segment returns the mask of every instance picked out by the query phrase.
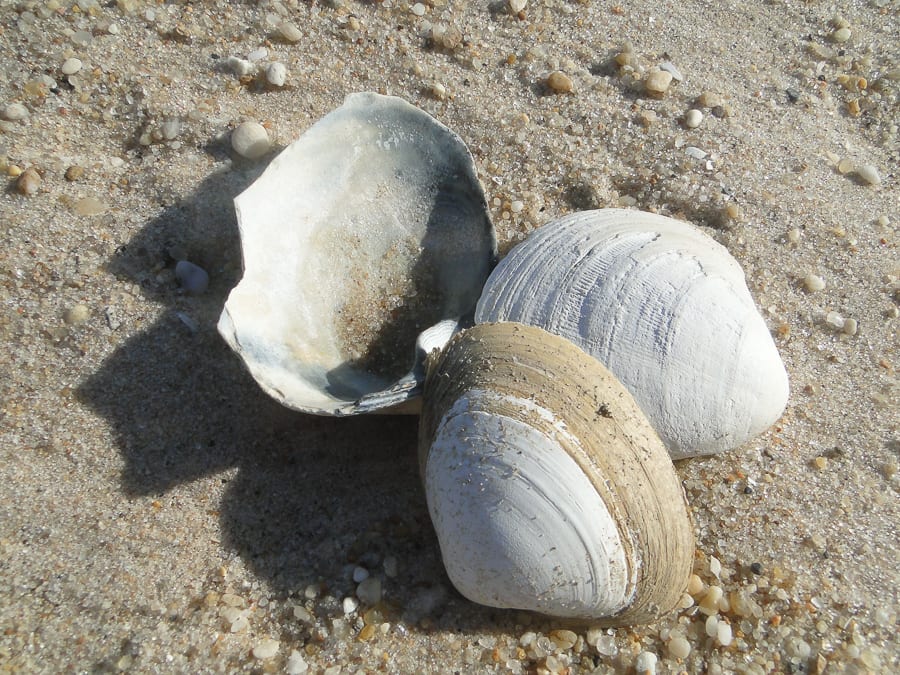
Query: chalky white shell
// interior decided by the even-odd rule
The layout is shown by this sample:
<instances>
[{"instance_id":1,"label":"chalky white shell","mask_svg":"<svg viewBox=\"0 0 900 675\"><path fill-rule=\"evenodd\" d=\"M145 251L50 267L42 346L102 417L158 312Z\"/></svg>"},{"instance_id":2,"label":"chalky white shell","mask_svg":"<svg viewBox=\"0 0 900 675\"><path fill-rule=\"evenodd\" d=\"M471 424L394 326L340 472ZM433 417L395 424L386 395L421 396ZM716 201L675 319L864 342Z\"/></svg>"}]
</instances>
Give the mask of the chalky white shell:
<instances>
[{"instance_id":1,"label":"chalky white shell","mask_svg":"<svg viewBox=\"0 0 900 675\"><path fill-rule=\"evenodd\" d=\"M670 218L634 210L606 209L576 213L544 225L503 259L487 281L476 311L476 322L513 321L536 325L572 341L608 367L632 393L674 458L717 453L740 445L771 426L784 411L789 391L787 374L771 336L750 295L742 269L727 250L697 228Z\"/></svg>"},{"instance_id":2,"label":"chalky white shell","mask_svg":"<svg viewBox=\"0 0 900 675\"><path fill-rule=\"evenodd\" d=\"M667 451L627 390L601 364L568 341L532 326L505 323L478 325L454 337L443 352L429 361L420 428L420 464L429 508L448 575L458 590L470 600L493 607L524 609L553 616L593 620L619 625L648 621L674 608L684 590L693 564L694 538L683 492Z\"/></svg>"},{"instance_id":3,"label":"chalky white shell","mask_svg":"<svg viewBox=\"0 0 900 675\"><path fill-rule=\"evenodd\" d=\"M274 159L259 179L236 198L245 274L226 302L218 327L227 342L241 356L252 375L269 394L291 408L310 413L340 415L371 411L416 396L423 373L411 372L418 338L420 348L443 344L461 317L471 313L496 256L496 240L471 156L459 137L422 111L398 98L365 93L349 95L342 106L324 117Z\"/></svg>"}]
</instances>

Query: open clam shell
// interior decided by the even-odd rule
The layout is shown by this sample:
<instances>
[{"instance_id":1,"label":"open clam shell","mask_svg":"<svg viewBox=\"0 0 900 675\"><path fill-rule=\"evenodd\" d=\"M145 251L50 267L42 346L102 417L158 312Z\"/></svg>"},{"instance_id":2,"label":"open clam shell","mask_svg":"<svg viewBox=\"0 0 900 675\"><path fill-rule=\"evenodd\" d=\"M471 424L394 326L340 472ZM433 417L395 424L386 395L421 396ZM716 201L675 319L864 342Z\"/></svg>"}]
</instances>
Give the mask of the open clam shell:
<instances>
[{"instance_id":1,"label":"open clam shell","mask_svg":"<svg viewBox=\"0 0 900 675\"><path fill-rule=\"evenodd\" d=\"M447 340L463 317L471 314L496 257L496 241L473 160L459 137L422 111L398 98L362 92L348 96L344 104L315 124L273 160L259 179L235 199L243 252L244 276L228 298L217 328L229 344L241 356L252 375L267 392L287 406L304 412L332 415L352 414L385 408L416 396L424 373L414 365L418 337L420 353Z\"/></svg>"},{"instance_id":2,"label":"open clam shell","mask_svg":"<svg viewBox=\"0 0 900 675\"><path fill-rule=\"evenodd\" d=\"M616 208L576 213L544 225L509 253L489 277L476 311L476 322L514 321L535 325L571 340L610 369L628 387L674 458L717 453L738 446L773 424L785 409L789 390L787 374L767 326L755 306L739 264L726 249L698 229L686 223L650 213Z\"/></svg>"},{"instance_id":3,"label":"open clam shell","mask_svg":"<svg viewBox=\"0 0 900 675\"><path fill-rule=\"evenodd\" d=\"M553 616L594 620L617 625L645 622L674 608L685 589L692 565L694 538L683 490L667 451L628 391L603 365L568 341L533 326L504 323L478 325L455 336L441 354L430 359L420 426L419 457L428 505L449 577L458 590L470 600L493 607L525 609Z\"/></svg>"}]
</instances>

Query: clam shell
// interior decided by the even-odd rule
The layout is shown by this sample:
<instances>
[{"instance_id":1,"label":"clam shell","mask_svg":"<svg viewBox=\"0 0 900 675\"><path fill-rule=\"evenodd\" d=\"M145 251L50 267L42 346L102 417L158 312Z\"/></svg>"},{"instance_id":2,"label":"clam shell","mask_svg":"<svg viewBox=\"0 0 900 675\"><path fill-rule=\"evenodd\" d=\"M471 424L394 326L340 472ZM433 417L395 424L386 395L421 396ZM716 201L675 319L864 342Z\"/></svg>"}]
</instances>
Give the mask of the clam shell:
<instances>
[{"instance_id":1,"label":"clam shell","mask_svg":"<svg viewBox=\"0 0 900 675\"><path fill-rule=\"evenodd\" d=\"M235 199L245 274L226 302L218 328L264 390L287 406L305 412L332 415L350 414L394 403L418 393L416 372L402 378L413 366L417 336L429 327L471 315L483 284L496 259L496 240L472 159L461 139L424 112L397 98L365 93L349 95L343 105L316 123L272 161L260 178ZM430 333L447 337L454 331L441 329ZM360 406L357 401L369 395L370 406ZM400 379L405 386L391 390ZM393 395L379 397L387 389Z\"/></svg>"},{"instance_id":2,"label":"clam shell","mask_svg":"<svg viewBox=\"0 0 900 675\"><path fill-rule=\"evenodd\" d=\"M419 458L428 505L449 577L458 590L470 600L493 607L525 609L558 617L598 620L615 625L645 622L674 608L686 586L692 565L694 538L683 491L668 453L630 394L603 365L566 340L532 326L506 323L477 325L453 338L444 351L430 361L420 425Z\"/></svg>"},{"instance_id":3,"label":"clam shell","mask_svg":"<svg viewBox=\"0 0 900 675\"><path fill-rule=\"evenodd\" d=\"M489 277L476 311L476 322L514 321L535 325L571 340L609 368L630 390L674 458L715 453L738 446L773 424L784 410L789 391L787 374L765 322L756 309L741 268L727 250L690 224L653 214L622 209L606 209L572 214L543 226L510 252Z\"/></svg>"}]
</instances>

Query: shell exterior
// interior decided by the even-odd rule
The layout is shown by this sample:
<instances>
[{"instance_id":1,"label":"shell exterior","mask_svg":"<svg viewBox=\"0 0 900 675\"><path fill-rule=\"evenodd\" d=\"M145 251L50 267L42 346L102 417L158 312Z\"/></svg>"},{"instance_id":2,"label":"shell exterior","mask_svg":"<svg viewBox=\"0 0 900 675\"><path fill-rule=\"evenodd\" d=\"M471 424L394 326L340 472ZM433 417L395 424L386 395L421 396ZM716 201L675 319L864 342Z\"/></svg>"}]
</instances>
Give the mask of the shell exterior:
<instances>
[{"instance_id":1,"label":"shell exterior","mask_svg":"<svg viewBox=\"0 0 900 675\"><path fill-rule=\"evenodd\" d=\"M524 609L559 617L596 620L615 625L648 621L674 608L685 588L692 566L694 538L683 491L666 450L627 390L601 364L568 341L531 326L505 323L478 325L454 337L442 353L430 359L420 426L419 458L428 504L448 574L455 587L470 600L494 607Z\"/></svg>"},{"instance_id":2,"label":"shell exterior","mask_svg":"<svg viewBox=\"0 0 900 675\"><path fill-rule=\"evenodd\" d=\"M357 400L375 393L376 407L397 403L397 396L378 398L377 393L390 389L413 365L417 335L430 326L472 314L484 282L496 259L496 240L472 158L458 136L424 112L397 98L364 93L349 95L343 105L319 121L273 160L259 179L235 199L243 252L244 276L229 297L219 322L219 332L241 357L256 380L268 393L291 408L311 413L337 415L361 412ZM415 377L401 389L401 398L416 394Z\"/></svg>"},{"instance_id":3,"label":"shell exterior","mask_svg":"<svg viewBox=\"0 0 900 675\"><path fill-rule=\"evenodd\" d=\"M787 374L765 322L756 309L741 268L727 250L698 229L686 223L658 215L629 210L607 209L572 214L541 227L500 262L487 282L476 311L476 322L513 321L539 326L574 342L609 368L628 387L674 458L717 453L738 446L773 424L784 410L789 391Z\"/></svg>"}]
</instances>

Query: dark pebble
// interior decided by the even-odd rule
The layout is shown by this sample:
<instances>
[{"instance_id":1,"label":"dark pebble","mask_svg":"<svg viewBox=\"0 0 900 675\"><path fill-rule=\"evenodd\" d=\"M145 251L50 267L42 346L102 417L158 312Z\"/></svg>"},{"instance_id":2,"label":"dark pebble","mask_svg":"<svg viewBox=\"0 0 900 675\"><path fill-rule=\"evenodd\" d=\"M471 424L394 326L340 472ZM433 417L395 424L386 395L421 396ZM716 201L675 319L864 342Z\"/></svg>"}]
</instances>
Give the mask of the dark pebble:
<instances>
[{"instance_id":1,"label":"dark pebble","mask_svg":"<svg viewBox=\"0 0 900 675\"><path fill-rule=\"evenodd\" d=\"M761 563L755 562L750 565L750 569L753 574L757 575L761 575L763 571L763 567Z\"/></svg>"}]
</instances>

